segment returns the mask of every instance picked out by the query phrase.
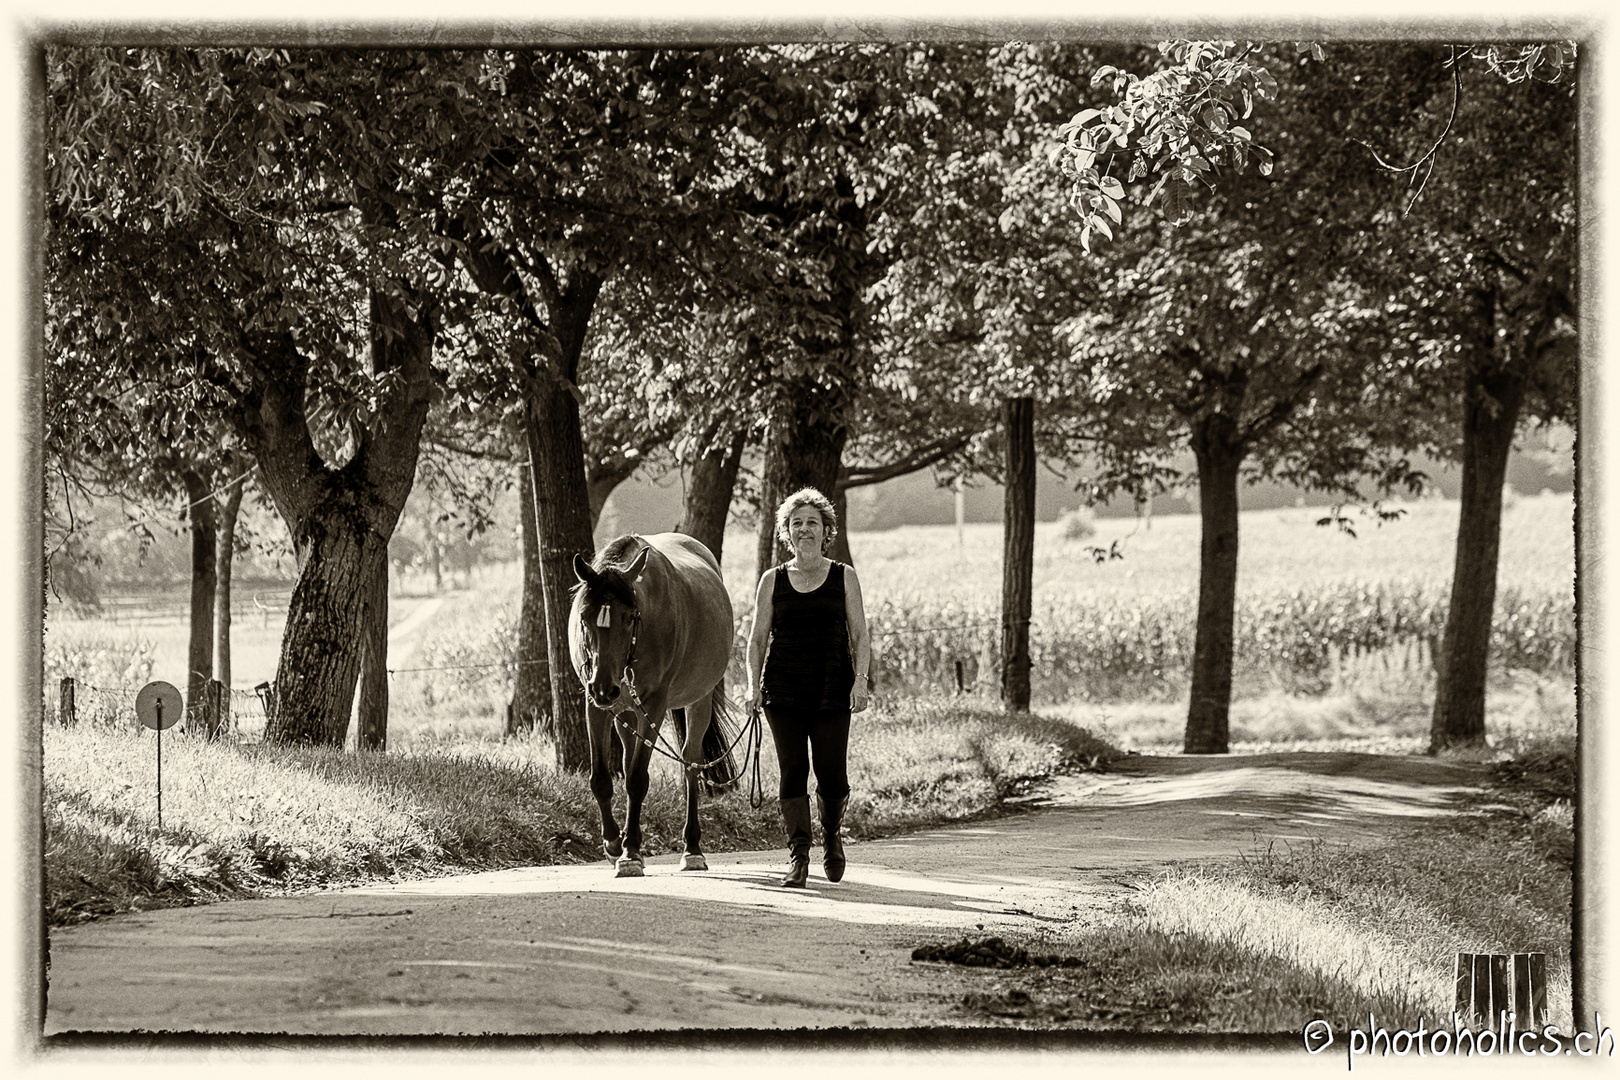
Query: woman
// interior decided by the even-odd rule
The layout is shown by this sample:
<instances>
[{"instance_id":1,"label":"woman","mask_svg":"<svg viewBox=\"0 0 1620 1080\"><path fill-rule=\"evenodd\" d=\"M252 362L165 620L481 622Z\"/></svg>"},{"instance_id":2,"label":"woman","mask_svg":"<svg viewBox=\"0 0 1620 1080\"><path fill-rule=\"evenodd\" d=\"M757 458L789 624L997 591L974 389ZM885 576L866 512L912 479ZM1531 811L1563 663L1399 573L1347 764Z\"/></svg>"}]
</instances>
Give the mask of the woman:
<instances>
[{"instance_id":1,"label":"woman","mask_svg":"<svg viewBox=\"0 0 1620 1080\"><path fill-rule=\"evenodd\" d=\"M807 788L812 765L817 779L817 798L824 837L824 868L828 882L840 881L846 864L839 830L849 791L846 760L851 714L867 708L870 648L859 583L853 568L829 559L825 554L837 530L836 515L829 500L813 488L804 488L785 499L775 514L777 540L794 554L790 561L766 571L759 582L747 654L751 707L762 707L772 733L780 768L779 799L790 850L789 866L781 885L801 888L807 884L812 829Z\"/></svg>"}]
</instances>

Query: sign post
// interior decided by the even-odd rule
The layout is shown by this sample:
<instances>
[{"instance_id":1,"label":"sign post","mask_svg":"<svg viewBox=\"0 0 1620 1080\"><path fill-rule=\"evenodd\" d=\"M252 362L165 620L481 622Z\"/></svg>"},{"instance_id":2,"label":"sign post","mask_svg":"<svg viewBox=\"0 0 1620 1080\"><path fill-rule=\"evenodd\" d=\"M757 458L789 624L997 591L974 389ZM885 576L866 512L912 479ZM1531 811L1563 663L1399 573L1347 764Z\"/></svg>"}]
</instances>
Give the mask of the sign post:
<instances>
[{"instance_id":1,"label":"sign post","mask_svg":"<svg viewBox=\"0 0 1620 1080\"><path fill-rule=\"evenodd\" d=\"M180 719L183 707L180 693L173 685L163 681L153 681L145 686L138 692L135 705L137 717L143 725L157 732L157 756L156 765L157 787L157 821L160 831L162 826L161 748L163 730L174 725Z\"/></svg>"}]
</instances>

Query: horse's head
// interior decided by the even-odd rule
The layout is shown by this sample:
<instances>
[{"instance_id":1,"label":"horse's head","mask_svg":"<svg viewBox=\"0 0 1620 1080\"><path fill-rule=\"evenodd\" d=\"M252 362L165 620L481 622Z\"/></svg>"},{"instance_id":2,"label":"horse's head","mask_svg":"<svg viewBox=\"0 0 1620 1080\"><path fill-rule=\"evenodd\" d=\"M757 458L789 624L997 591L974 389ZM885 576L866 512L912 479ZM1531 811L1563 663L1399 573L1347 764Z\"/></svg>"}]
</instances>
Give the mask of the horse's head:
<instances>
[{"instance_id":1,"label":"horse's head","mask_svg":"<svg viewBox=\"0 0 1620 1080\"><path fill-rule=\"evenodd\" d=\"M634 584L646 565L651 548L644 546L631 562L623 567L608 565L593 567L577 554L572 564L579 583L573 605L570 632L572 658L577 672L592 703L605 710L619 706L625 673L632 663L641 616Z\"/></svg>"}]
</instances>

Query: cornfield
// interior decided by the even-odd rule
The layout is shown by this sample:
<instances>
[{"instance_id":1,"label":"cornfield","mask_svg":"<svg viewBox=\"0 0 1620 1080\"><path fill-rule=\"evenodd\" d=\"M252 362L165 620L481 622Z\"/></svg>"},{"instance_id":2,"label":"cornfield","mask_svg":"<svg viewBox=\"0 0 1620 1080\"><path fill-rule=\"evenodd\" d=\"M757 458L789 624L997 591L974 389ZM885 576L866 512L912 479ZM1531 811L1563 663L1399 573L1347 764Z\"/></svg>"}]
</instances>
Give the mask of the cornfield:
<instances>
[{"instance_id":1,"label":"cornfield","mask_svg":"<svg viewBox=\"0 0 1620 1080\"><path fill-rule=\"evenodd\" d=\"M1429 679L1446 618L1448 590L1406 582L1350 583L1284 593L1240 596L1235 614L1234 692L1259 694L1276 688L1292 694L1318 695L1367 675L1369 664L1407 679ZM1032 614L1031 649L1035 692L1043 698L1107 701L1173 699L1186 691L1193 655L1195 592L1088 603L1048 597ZM977 605L953 601L936 606L910 598L884 601L868 613L874 641L874 676L881 687L897 689L955 688L959 662L965 687L993 683L1000 655L999 611L993 600ZM1509 588L1499 595L1493 627L1491 661L1494 670L1568 675L1573 669L1575 638L1573 602L1569 596L1530 595Z\"/></svg>"}]
</instances>

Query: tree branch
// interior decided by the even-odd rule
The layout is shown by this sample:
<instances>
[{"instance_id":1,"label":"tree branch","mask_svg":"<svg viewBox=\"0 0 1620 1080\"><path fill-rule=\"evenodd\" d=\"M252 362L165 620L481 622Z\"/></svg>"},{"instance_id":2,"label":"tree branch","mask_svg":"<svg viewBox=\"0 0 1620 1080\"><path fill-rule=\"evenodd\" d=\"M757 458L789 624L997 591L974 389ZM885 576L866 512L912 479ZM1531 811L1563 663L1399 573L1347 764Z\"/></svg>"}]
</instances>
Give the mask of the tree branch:
<instances>
[{"instance_id":1,"label":"tree branch","mask_svg":"<svg viewBox=\"0 0 1620 1080\"><path fill-rule=\"evenodd\" d=\"M1306 370L1288 393L1274 400L1269 408L1242 430L1241 437L1245 443L1250 443L1267 435L1296 410L1307 393L1319 380L1325 369L1319 362Z\"/></svg>"},{"instance_id":2,"label":"tree branch","mask_svg":"<svg viewBox=\"0 0 1620 1080\"><path fill-rule=\"evenodd\" d=\"M1366 148L1379 166L1393 173L1412 173L1415 181L1417 170L1427 163L1428 167L1421 182L1403 212L1403 216L1409 215L1416 202L1421 196L1429 178L1432 174L1438 150L1451 131L1458 113L1460 101L1460 71L1455 62L1456 58L1454 53L1448 64L1452 69L1454 94L1451 112L1439 137L1425 154L1409 166L1397 167L1387 162L1366 142L1356 139L1346 140Z\"/></svg>"},{"instance_id":3,"label":"tree branch","mask_svg":"<svg viewBox=\"0 0 1620 1080\"><path fill-rule=\"evenodd\" d=\"M881 466L847 466L842 469L837 485L840 490L879 483L918 471L942 460L966 446L971 437L972 432L959 432L935 441L890 464Z\"/></svg>"}]
</instances>

